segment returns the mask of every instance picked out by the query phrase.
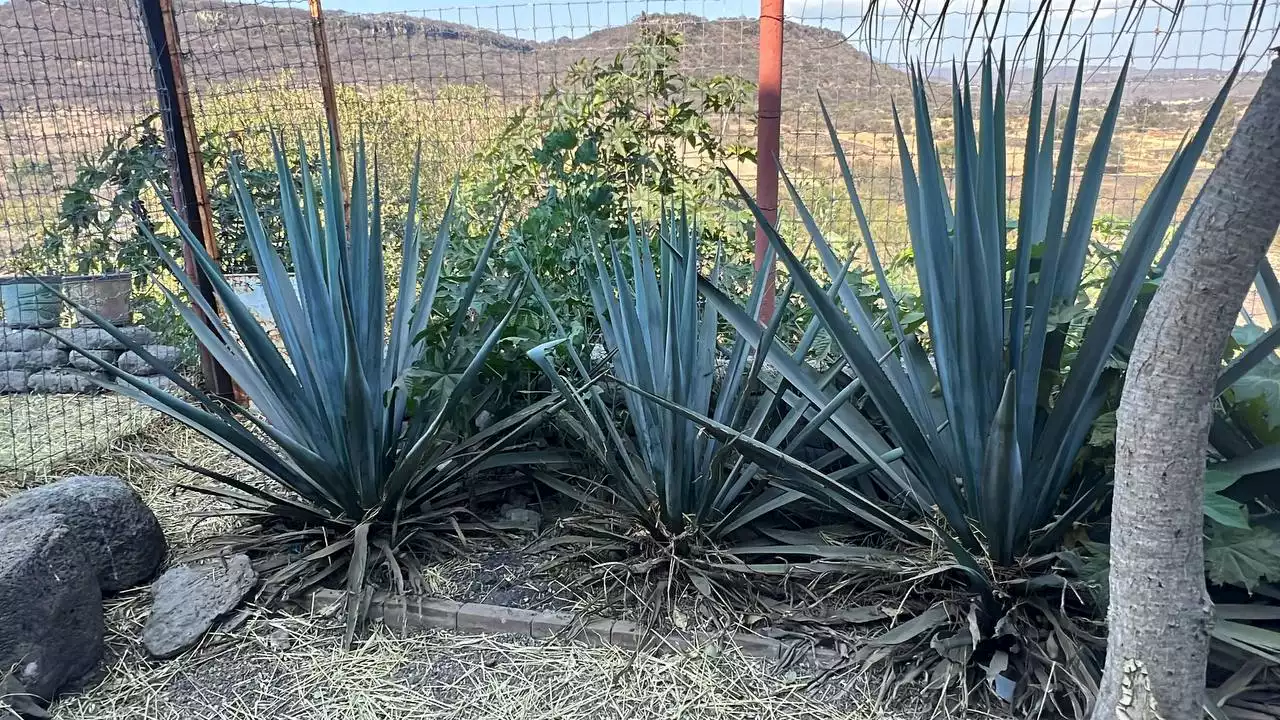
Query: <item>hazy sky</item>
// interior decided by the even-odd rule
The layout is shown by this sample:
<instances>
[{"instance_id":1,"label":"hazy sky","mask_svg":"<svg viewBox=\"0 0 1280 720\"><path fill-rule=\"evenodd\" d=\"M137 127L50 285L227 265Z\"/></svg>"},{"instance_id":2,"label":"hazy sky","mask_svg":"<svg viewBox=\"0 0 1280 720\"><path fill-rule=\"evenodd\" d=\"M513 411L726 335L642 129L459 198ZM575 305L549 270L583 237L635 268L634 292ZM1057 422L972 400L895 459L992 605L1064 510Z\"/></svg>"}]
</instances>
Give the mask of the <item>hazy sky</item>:
<instances>
[{"instance_id":1,"label":"hazy sky","mask_svg":"<svg viewBox=\"0 0 1280 720\"><path fill-rule=\"evenodd\" d=\"M486 28L519 38L542 41L565 37L579 37L600 28L623 24L642 13L688 13L709 18L758 16L759 4L748 0L613 0L518 3L484 3L461 5L453 0L323 0L326 9L356 12L400 12ZM1187 0L1176 26L1170 27L1172 13L1150 0L1130 32L1121 39L1119 54L1133 42L1138 67L1227 68L1232 64L1241 43L1251 8L1249 0ZM908 42L903 42L902 14L884 11L870 41L857 28L867 0L785 0L788 19L833 29L849 36L852 45L890 64L904 60L904 47L920 53L927 29L919 26ZM1100 2L1097 17L1090 31L1089 54L1094 62L1106 60L1128 12L1127 0L1079 0L1067 27L1075 40L1088 28L1088 17ZM938 57L948 59L964 54L968 29L982 0L952 0ZM1250 57L1260 60L1268 47L1276 44L1274 33L1280 24L1279 2L1270 1L1262 14L1262 32L1250 43ZM1001 30L1020 37L1029 21L1035 0L1005 0L1008 11ZM1059 28L1071 4L1071 0L1054 0L1053 28ZM925 0L927 9L935 13L944 0ZM1159 57L1152 60L1161 43L1167 43ZM1000 0L990 0L994 8Z\"/></svg>"}]
</instances>

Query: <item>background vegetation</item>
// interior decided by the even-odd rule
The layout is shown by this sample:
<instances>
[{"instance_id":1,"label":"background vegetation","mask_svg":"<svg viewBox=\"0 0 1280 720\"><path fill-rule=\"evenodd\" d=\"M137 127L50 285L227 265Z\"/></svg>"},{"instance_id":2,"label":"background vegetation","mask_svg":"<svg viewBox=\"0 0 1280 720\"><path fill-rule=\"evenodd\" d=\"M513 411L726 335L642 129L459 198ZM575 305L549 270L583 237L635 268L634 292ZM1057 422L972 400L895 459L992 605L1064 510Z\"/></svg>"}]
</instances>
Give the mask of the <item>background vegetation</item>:
<instances>
[{"instance_id":1,"label":"background vegetation","mask_svg":"<svg viewBox=\"0 0 1280 720\"><path fill-rule=\"evenodd\" d=\"M525 420L530 396L559 398L561 411L516 464L551 467L538 479L599 513L586 524L614 557L672 567L660 581L720 601L735 594L722 566L751 558L760 575L778 555L821 559L860 579L927 577L906 621L858 657L927 668L936 690L972 678L1007 702L1033 686L1067 706L1087 696L1092 630L1063 630L1062 622L1096 628L1107 561L1105 531L1116 389L1123 374L1128 311L1157 284L1169 218L1180 218L1205 171L1181 162L1188 191L1158 198L1165 222L1131 221L1170 158L1169 146L1201 111L1142 102L1112 108L1088 100L1070 105L1081 137L1107 136L1112 146L1086 162L1052 161L1056 141L1087 158L1093 148L1068 134L1046 134L1047 161L1023 157L1022 147L1038 148L1041 108L1004 126L1002 163L1054 174L1053 203L1066 206L1076 172L1097 180L1098 206L1071 224L1080 280L1059 297L1032 242L973 271L994 280L983 298L1002 317L1008 276L1048 293L1036 303L1056 360L1029 372L1022 429L1039 434L1036 413L1052 417L1079 365L1093 373L1046 453L1056 473L1029 473L1045 500L1023 518L1007 500L1023 482L1004 401L1013 380L984 376L984 397L968 406L968 383L948 379L948 343L966 345L965 308L952 291L921 302L916 268L936 267L952 254L943 231L931 252L907 221L904 138L916 133L935 144L942 159L914 158L942 201L972 191L973 170L951 159L977 150L972 130L955 132L945 111L927 123L907 121L898 142L873 132L831 130L830 141L849 153L816 150L821 124L790 129L783 162L799 181L774 240L787 262L778 284L796 297L762 334L753 312L766 287L751 284L749 218L731 176L753 180L749 84L728 75L694 76L680 71L684 40L660 27L647 30L614 59L576 63L546 95L513 103L480 86L342 85L338 106L348 150L367 142L384 205L331 275L312 271L306 292L358 303L360 311L294 319L288 367L261 337L237 370L271 408L285 457L253 434L253 424L196 395L226 447L268 468L265 474L308 500L301 505L258 493L256 511L286 537L300 525L349 533L349 586L359 589L382 561L390 578L399 575L401 506L436 521L453 515L471 483L450 459L493 428L491 417ZM314 94L285 76L226 85L199 99L201 143L224 273L252 272L265 257L276 281L295 267L290 240L306 234L309 265L335 263L324 248L337 246L335 196L301 193L309 173L328 177ZM157 212L167 169L154 117L114 125L109 143L79 160L36 234L8 258L18 272L135 271L144 313L162 323L158 293L175 292L178 226ZM1280 546L1269 498L1245 482L1271 464L1246 465L1274 441L1280 410L1270 361L1221 397L1207 527L1207 574L1225 601L1247 599L1280 578ZM307 335L360 343L368 376L338 392L352 373L333 362L306 376ZM336 438L317 431L333 406L381 418L383 396L395 399L370 457L346 457L368 423L350 422ZM386 374L372 370L384 355L380 304L411 296L421 277L425 312L395 330L396 363ZM908 409L874 370L885 356L918 373ZM313 141L311 154L278 165L270 134L281 127ZM301 559L291 580L305 586L343 568L327 555ZM440 227L431 263L420 273L407 226ZM1270 318L1243 327L1225 362L1237 362L1259 346ZM968 370L990 370L1004 354L1002 321L982 337L991 353ZM190 412L187 403L134 385L138 398L177 417ZM1252 655L1280 652L1274 631L1248 626ZM1036 224L999 208L973 220L975 227ZM402 445L401 421L428 439L433 462L417 467L427 451ZM324 238L298 227L297 195L307 216L329 214ZM839 159L846 159L867 201L849 203ZM814 514L841 523L841 543L803 521ZM765 544L781 526L822 542ZM774 347L787 351L771 371L748 347ZM1207 130L1195 141L1213 158L1224 138ZM919 108L937 88L920 76L912 97ZM923 411L940 396L950 405L945 424ZM991 462L1007 485L979 492ZM982 177L1001 183L1007 174L984 155ZM602 367L614 383L612 403L596 387ZM855 219L861 212L876 239L877 258ZM981 437L942 442L939 426ZM932 516L936 498L952 501L944 523ZM320 398L294 406L295 383ZM1072 601L1053 612L1045 603L1069 590ZM162 266L172 278L152 286L144 278ZM616 581L655 580L628 567ZM368 562L369 545L388 544L384 558ZM447 469L439 486L414 473ZM1109 334L1093 348L1085 339L1097 326ZM808 429L814 414L842 428ZM260 211L260 227L239 210L251 203ZM13 172L41 175L53 168L16 166ZM1034 654L1011 661L1012 642ZM940 469L963 456L967 471ZM1142 252L1119 248L1137 234ZM385 487L405 492L387 504ZM242 337L254 323L235 320Z\"/></svg>"}]
</instances>

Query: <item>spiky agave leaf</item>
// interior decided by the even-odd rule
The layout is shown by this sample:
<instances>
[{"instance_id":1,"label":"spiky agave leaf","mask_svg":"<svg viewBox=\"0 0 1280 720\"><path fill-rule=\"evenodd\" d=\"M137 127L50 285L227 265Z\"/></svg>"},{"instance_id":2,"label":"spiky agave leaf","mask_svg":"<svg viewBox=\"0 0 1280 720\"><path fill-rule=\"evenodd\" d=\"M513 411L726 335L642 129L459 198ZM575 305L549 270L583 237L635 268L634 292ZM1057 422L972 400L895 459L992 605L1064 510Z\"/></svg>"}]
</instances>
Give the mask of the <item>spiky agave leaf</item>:
<instances>
[{"instance_id":1,"label":"spiky agave leaf","mask_svg":"<svg viewBox=\"0 0 1280 720\"><path fill-rule=\"evenodd\" d=\"M190 307L166 290L184 321L252 402L252 411L209 396L158 362L126 335L86 308L77 309L191 395L191 402L88 354L105 378L91 380L190 426L285 490L281 493L207 469L192 468L226 487L213 493L244 506L266 524L277 519L327 528L353 541L344 553L330 552L295 563L289 579L311 572L332 575L350 562L348 588L357 593L375 561L370 546L398 547L404 536L441 525L465 498L474 469L532 462L527 454L505 451L551 404L538 403L468 436L454 416L463 399L483 392L476 381L485 360L498 341L511 312L487 336L452 389L433 406L411 414L401 379L419 358L421 334L432 312L452 228L452 199L432 243L425 272L418 281L423 247L418 221L419 166L415 161L401 242L403 257L394 309L388 319L384 280L382 205L376 168L371 175L362 138L354 151L349 228L341 215L342 200L332 146L319 157L319 176L313 178L305 145L300 144L301 192L296 189L280 142L272 147L280 180L283 221L297 279L291 285L283 260L272 247L239 167L231 167L232 187L280 341L277 347L224 278L219 267L168 202L165 208L215 292L226 319L214 312L187 274L150 238L165 265L196 306ZM483 261L473 270L471 288L486 270ZM489 238L486 250L497 241L496 230Z\"/></svg>"},{"instance_id":2,"label":"spiky agave leaf","mask_svg":"<svg viewBox=\"0 0 1280 720\"><path fill-rule=\"evenodd\" d=\"M1275 402L1269 399L1275 394L1268 390L1274 386L1277 364L1276 351L1280 346L1280 328L1272 319L1280 302L1280 284L1269 261L1264 260L1254 283L1271 327L1264 332L1243 307L1241 313L1243 325L1237 328L1236 338L1247 344L1222 370L1215 388L1216 395L1223 395L1231 390L1216 407L1210 439L1213 449L1224 461L1220 468L1241 475L1272 472L1280 468L1280 448L1271 442L1274 438L1268 437L1276 412Z\"/></svg>"},{"instance_id":3,"label":"spiky agave leaf","mask_svg":"<svg viewBox=\"0 0 1280 720\"><path fill-rule=\"evenodd\" d=\"M740 540L769 530L768 518L804 498L856 515L886 536L929 543L930 532L902 521L860 493L856 486L877 464L842 466L821 460L812 467L793 458L827 418L841 409L857 386L849 386L824 407L803 401L788 391L776 392L761 378L767 361L740 337L721 347L719 313L714 305L699 302L695 226L682 215L668 214L656 231L657 254L646 237L633 225L621 249L598 250L585 269L606 351L602 369L591 369L571 343L557 339L529 352L563 399L561 425L576 441L580 462L603 480L587 486L554 473L537 473L543 482L590 507L589 521L579 524L582 552L570 557L596 557L596 552L623 553L625 561L601 563L579 581L659 582L665 592L631 589L631 595L645 599L641 613L661 613L671 593L693 592L720 608L728 596L755 608L756 593L740 580L746 575L786 583L789 578L846 570L852 557L887 569L905 564L900 553L812 541L784 547ZM754 283L746 311L757 317L767 287L763 274ZM767 342L775 336L783 318L778 314L767 326L755 328ZM880 466L894 461L900 453L886 447ZM550 302L539 296L554 325L560 325ZM557 366L553 352L568 355L567 369Z\"/></svg>"},{"instance_id":4,"label":"spiky agave leaf","mask_svg":"<svg viewBox=\"0 0 1280 720\"><path fill-rule=\"evenodd\" d=\"M877 329L847 282L831 294L816 280L739 185L761 227L888 428L889 439L903 450L905 467L881 468L874 476L886 496L903 501L909 511L926 517L938 512L966 552L1008 568L1035 544L1049 549L1093 504L1086 501L1060 507L1065 490L1077 498L1094 497L1093 479L1073 476L1073 463L1109 389L1103 372L1127 329L1141 319L1135 301L1151 275L1151 268L1228 89L1218 95L1198 130L1174 156L1130 230L1119 259L1069 362L1063 359L1067 336L1076 330L1055 320L1054 309L1077 301L1095 212L1128 67L1126 61L1098 130L1078 187L1072 181L1084 66L1080 64L1070 98L1060 114L1055 98L1043 123L1044 47L1032 89L1020 211L1010 240L1005 195L1006 67L989 52L981 63L981 86L975 95L967 77L952 80L955 127L954 194L950 194L936 145L923 74L913 70L914 161L900 122L896 127L910 235L919 277L934 368L892 316L893 344ZM842 176L887 308L896 307L848 165L841 161ZM783 181L829 276L838 276L843 266L784 171ZM837 416L822 429L842 448L857 448L856 462L874 461L863 427ZM785 377L813 403L825 403L835 394L795 364L778 363ZM704 296L748 339L757 337L745 316L726 309L727 299L712 291ZM828 116L829 133L838 158L844 158L839 138ZM756 342L784 360L788 349Z\"/></svg>"},{"instance_id":5,"label":"spiky agave leaf","mask_svg":"<svg viewBox=\"0 0 1280 720\"><path fill-rule=\"evenodd\" d=\"M623 252L611 243L603 255L598 246L584 271L608 358L608 372L620 386L628 425L619 429L613 407L606 403L585 361L567 345L572 367L562 372L548 354L560 341L535 348L529 355L565 396L590 458L608 475L613 497L624 505L626 513L658 538L670 538L691 531L713 538L737 529L800 498L802 493L770 485L760 465L745 461L720 435L703 432L698 423L673 407L735 427L743 436L770 446L782 443L786 435L765 425L772 403L768 392L758 405L751 396L764 361L751 361L748 344L739 340L725 354L718 346L718 312L698 302L697 228L686 216L667 212L657 230L658 256L638 228L631 223ZM758 280L748 304L757 311L766 288ZM558 323L550 303L540 296L545 311ZM776 322L766 332L777 332Z\"/></svg>"}]
</instances>

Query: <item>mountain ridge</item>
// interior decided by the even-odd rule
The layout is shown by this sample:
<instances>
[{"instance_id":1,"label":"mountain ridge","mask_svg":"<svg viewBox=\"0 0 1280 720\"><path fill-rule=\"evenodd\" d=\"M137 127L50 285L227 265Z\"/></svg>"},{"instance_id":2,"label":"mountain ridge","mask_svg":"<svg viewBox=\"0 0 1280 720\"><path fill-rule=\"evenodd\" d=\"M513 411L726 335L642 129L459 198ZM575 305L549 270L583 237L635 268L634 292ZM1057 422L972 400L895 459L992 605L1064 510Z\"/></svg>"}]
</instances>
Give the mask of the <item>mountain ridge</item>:
<instances>
[{"instance_id":1,"label":"mountain ridge","mask_svg":"<svg viewBox=\"0 0 1280 720\"><path fill-rule=\"evenodd\" d=\"M646 27L661 26L683 35L682 70L695 75L729 74L755 81L757 69L758 21L754 18L708 19L693 15L643 14L624 25L603 28L575 38L533 41L478 27L400 13L355 13L332 11L325 15L335 81L366 86L409 84L430 91L449 84L485 85L504 101L523 102L548 89L576 60L607 60L633 42ZM156 95L144 32L133 0L9 0L0 6L0 119L82 106L113 115L136 115L154 103ZM189 85L197 95L233 91L237 83L282 78L293 87L319 87L309 13L302 9L219 0L182 0L177 18ZM788 21L785 30L783 89L787 111L812 112L819 93L844 116L883 124L889 97L906 97L907 73L854 48L840 32ZM1126 99L1181 103L1203 102L1217 93L1224 71L1189 69L1133 70ZM1089 69L1084 94L1086 102L1104 102L1115 80L1115 66L1104 65ZM1050 84L1069 86L1074 72L1064 65L1049 71ZM1250 96L1260 73L1243 75L1232 96ZM1011 97L1017 100L1027 72L1018 74Z\"/></svg>"},{"instance_id":2,"label":"mountain ridge","mask_svg":"<svg viewBox=\"0 0 1280 720\"><path fill-rule=\"evenodd\" d=\"M600 29L580 37L538 42L466 25L396 13L358 14L334 11L325 16L335 82L371 84L404 83L431 88L454 83L486 85L508 100L525 100L542 91L579 59L608 60L637 38L645 27L661 26L683 34L682 69L694 75L730 74L755 80L758 25L754 18L707 19L691 15L640 15L628 24ZM105 109L123 109L154 99L147 46L141 24L130 0L61 0L55 9L44 0L14 0L0 5L0 47L7 61L0 65L0 105L8 109L87 105ZM192 0L181 4L177 22L190 87L196 92L215 91L218 85L273 77L288 72L300 82L317 82L309 14L305 10L214 0ZM874 62L835 31L787 22L784 91L853 94L889 87L906 87L906 74Z\"/></svg>"}]
</instances>

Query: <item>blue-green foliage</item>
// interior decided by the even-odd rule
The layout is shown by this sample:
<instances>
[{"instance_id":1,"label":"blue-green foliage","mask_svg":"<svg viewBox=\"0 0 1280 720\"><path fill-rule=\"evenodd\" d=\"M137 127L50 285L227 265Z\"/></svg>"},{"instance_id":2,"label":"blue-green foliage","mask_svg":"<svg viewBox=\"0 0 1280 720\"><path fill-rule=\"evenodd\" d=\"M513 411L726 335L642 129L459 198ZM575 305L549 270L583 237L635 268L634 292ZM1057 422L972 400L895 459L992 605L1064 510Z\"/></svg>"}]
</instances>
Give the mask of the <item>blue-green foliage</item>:
<instances>
[{"instance_id":1,"label":"blue-green foliage","mask_svg":"<svg viewBox=\"0 0 1280 720\"><path fill-rule=\"evenodd\" d=\"M1225 98L1224 89L1196 133L1176 153L1131 227L1087 322L1065 323L1057 310L1077 303L1105 166L1129 66L1126 61L1093 142L1079 184L1073 183L1084 65L1079 66L1070 99L1060 108L1056 95L1045 111L1043 47L1032 88L1020 198L1014 212L1007 197L1006 69L990 53L983 61L976 93L968 76L953 78L951 99L955 124L954 181L950 181L938 153L924 76L913 71L914 159L895 111L908 223L923 300L930 353L890 313L891 335L882 334L847 284L830 294L805 268L787 241L770 231L773 246L866 393L891 442L905 453L901 462L879 468L879 490L924 516L938 514L964 554L983 552L1004 566L1039 543L1049 547L1107 491L1106 476L1075 474L1076 458L1118 374L1108 374L1141 318L1140 292L1153 276L1157 254L1165 247L1174 214ZM897 307L835 129L828 118L828 129L886 308ZM837 414L825 429L831 439L871 461L880 433L869 435L851 414ZM843 267L784 173L782 177L830 277ZM819 407L830 401L830 391L819 392L808 370L797 365L787 378ZM707 300L722 307L732 301L708 286Z\"/></svg>"},{"instance_id":2,"label":"blue-green foliage","mask_svg":"<svg viewBox=\"0 0 1280 720\"><path fill-rule=\"evenodd\" d=\"M410 409L402 379L421 354L419 339L431 316L450 235L451 213L446 211L422 270L416 167L401 237L403 261L398 269L398 296L388 299L383 254L383 208L376 167L371 174L362 140L355 152L349 226L344 219L341 187L332 149L319 155L317 174L304 146L299 147L300 192L292 181L290 164L277 143L274 155L281 188L280 215L296 274L296 290L238 167L231 167L231 183L279 338L273 339L227 283L219 267L170 205L165 208L215 292L226 322L209 306L194 283L154 237L150 238L163 264L185 290L195 308L165 290L185 322L253 404L250 411L211 397L161 364L119 330L83 311L194 399L194 403L103 361L97 364L107 379L94 381L173 418L204 435L289 492L281 493L209 470L206 474L231 487L219 493L265 517L353 528L371 525L405 532L447 510L464 494L469 472L503 462L499 451L510 434L536 420L536 407L467 437L458 407L487 393L474 382L486 356L501 336L503 322L493 329L455 382L426 406ZM465 291L473 292L485 267L481 261Z\"/></svg>"},{"instance_id":3,"label":"blue-green foliage","mask_svg":"<svg viewBox=\"0 0 1280 720\"><path fill-rule=\"evenodd\" d=\"M609 478L607 487L628 515L660 539L694 533L715 540L795 501L809 491L825 495L828 476L789 457L817 432L820 422L796 432L808 408L799 406L780 413L777 398L759 379L765 362L741 336L724 349L720 344L721 316L713 304L699 302L698 229L682 214L667 213L657 230L657 256L633 223L621 253L612 243L608 257L596 252L584 272L607 359L603 362L609 381L618 383L623 413L617 413L594 384L592 371L572 347L566 344L577 388L553 366L549 351L561 341L543 344L529 354L569 401L571 426L591 459ZM864 498L855 494L837 501L889 532L898 524ZM766 276L758 276L748 302L751 318L758 317ZM871 466L863 464L839 473L846 480L868 472ZM770 482L779 466L791 480L785 485ZM780 326L780 314L761 332L771 338ZM555 318L554 310L544 297L544 310ZM718 277L718 260L710 275Z\"/></svg>"}]
</instances>

